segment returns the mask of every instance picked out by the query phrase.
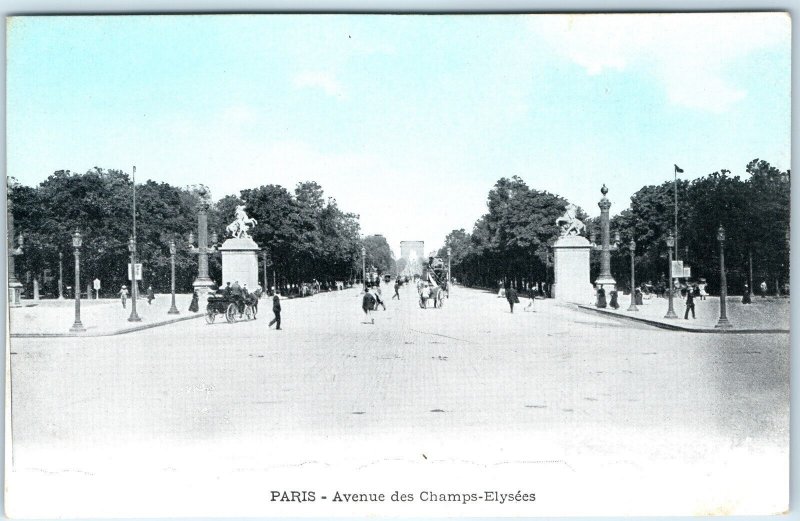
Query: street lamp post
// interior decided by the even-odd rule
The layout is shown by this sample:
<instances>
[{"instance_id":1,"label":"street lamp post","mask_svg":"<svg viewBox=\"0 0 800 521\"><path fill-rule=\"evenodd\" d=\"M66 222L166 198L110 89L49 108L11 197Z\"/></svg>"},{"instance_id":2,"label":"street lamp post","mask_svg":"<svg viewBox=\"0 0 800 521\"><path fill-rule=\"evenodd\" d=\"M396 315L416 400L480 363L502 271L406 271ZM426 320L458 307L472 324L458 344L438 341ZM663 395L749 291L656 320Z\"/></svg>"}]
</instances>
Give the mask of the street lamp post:
<instances>
[{"instance_id":1,"label":"street lamp post","mask_svg":"<svg viewBox=\"0 0 800 521\"><path fill-rule=\"evenodd\" d=\"M179 314L179 311L176 306L175 293L175 263L176 247L174 239L170 239L169 248L171 259L171 306L167 314Z\"/></svg>"},{"instance_id":2,"label":"street lamp post","mask_svg":"<svg viewBox=\"0 0 800 521\"><path fill-rule=\"evenodd\" d=\"M75 265L75 282L74 286L75 290L75 315L74 322L70 330L72 332L82 332L86 330L81 321L80 316L80 249L82 245L82 238L80 233L77 229L72 236L72 244L74 249Z\"/></svg>"},{"instance_id":3,"label":"street lamp post","mask_svg":"<svg viewBox=\"0 0 800 521\"><path fill-rule=\"evenodd\" d=\"M134 239L130 237L128 247L130 254L130 258L131 288L131 305L132 303L131 313L128 319L129 322L138 322L142 320L137 313L136 306L138 297L137 293L136 266L135 262L136 258L136 243Z\"/></svg>"},{"instance_id":4,"label":"street lamp post","mask_svg":"<svg viewBox=\"0 0 800 521\"><path fill-rule=\"evenodd\" d=\"M63 291L63 253L59 251L59 268L58 291L58 300L64 300Z\"/></svg>"},{"instance_id":5,"label":"street lamp post","mask_svg":"<svg viewBox=\"0 0 800 521\"><path fill-rule=\"evenodd\" d=\"M447 297L449 300L450 288L452 283L451 270L451 256L452 252L451 247L447 247L448 263L448 268L447 272L448 276L447 285Z\"/></svg>"},{"instance_id":6,"label":"street lamp post","mask_svg":"<svg viewBox=\"0 0 800 521\"><path fill-rule=\"evenodd\" d=\"M664 318L678 318L674 311L673 302L673 292L674 286L672 276L672 249L674 246L674 237L671 231L666 240L666 244L668 248L668 258L669 262L668 269L668 280L669 284L668 293L668 310Z\"/></svg>"},{"instance_id":7,"label":"street lamp post","mask_svg":"<svg viewBox=\"0 0 800 521\"><path fill-rule=\"evenodd\" d=\"M636 305L635 294L635 265L634 261L636 246L635 240L631 240L629 244L630 255L631 263L631 301L628 310L634 312L639 311Z\"/></svg>"},{"instance_id":8,"label":"street lamp post","mask_svg":"<svg viewBox=\"0 0 800 521\"><path fill-rule=\"evenodd\" d=\"M267 270L267 252L265 249L262 253L263 259L263 282L264 293L265 295L268 289Z\"/></svg>"},{"instance_id":9,"label":"street lamp post","mask_svg":"<svg viewBox=\"0 0 800 521\"><path fill-rule=\"evenodd\" d=\"M366 270L365 259L366 251L364 246L363 245L361 249L362 263L362 280L364 291L366 291L367 284L366 277Z\"/></svg>"},{"instance_id":10,"label":"street lamp post","mask_svg":"<svg viewBox=\"0 0 800 521\"><path fill-rule=\"evenodd\" d=\"M717 237L720 247L720 316L715 328L722 329L728 329L732 327L727 317L726 312L727 285L724 258L724 253L725 231L721 224L717 232Z\"/></svg>"}]
</instances>

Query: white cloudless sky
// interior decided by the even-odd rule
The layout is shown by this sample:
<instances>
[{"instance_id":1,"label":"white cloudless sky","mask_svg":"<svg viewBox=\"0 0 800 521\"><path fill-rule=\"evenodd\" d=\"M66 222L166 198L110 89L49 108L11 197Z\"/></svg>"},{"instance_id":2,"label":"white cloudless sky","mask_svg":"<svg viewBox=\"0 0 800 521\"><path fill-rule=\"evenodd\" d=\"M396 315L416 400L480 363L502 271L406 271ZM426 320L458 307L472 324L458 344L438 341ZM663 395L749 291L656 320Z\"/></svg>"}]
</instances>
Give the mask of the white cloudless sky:
<instances>
[{"instance_id":1,"label":"white cloudless sky","mask_svg":"<svg viewBox=\"0 0 800 521\"><path fill-rule=\"evenodd\" d=\"M220 15L77 17L16 17L7 24L7 174L33 186L58 169L84 171L95 166L129 171L137 165L137 180L151 179L179 185L206 183L216 198L263 184L280 184L292 190L297 182L316 179L344 210L360 213L363 232L384 234L397 255L401 240L424 240L428 251L440 246L450 229L469 229L485 210L486 195L498 178L519 175L533 188L557 193L596 216L600 185L607 184L614 214L627 207L630 196L643 185L672 180L674 163L682 167L688 180L725 168L742 177L748 160L760 157L785 170L790 166L790 17L780 13L728 13L724 14L416 16L378 15Z\"/></svg>"}]
</instances>

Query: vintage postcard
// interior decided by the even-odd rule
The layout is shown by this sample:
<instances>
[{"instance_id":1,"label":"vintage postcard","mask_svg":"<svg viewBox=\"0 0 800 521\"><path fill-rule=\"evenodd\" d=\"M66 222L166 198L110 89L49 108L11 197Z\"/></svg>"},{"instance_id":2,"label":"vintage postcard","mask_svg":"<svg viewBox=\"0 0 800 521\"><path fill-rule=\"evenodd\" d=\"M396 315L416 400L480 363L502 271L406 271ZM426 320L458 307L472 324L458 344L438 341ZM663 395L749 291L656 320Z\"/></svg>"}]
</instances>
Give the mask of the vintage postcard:
<instances>
[{"instance_id":1,"label":"vintage postcard","mask_svg":"<svg viewBox=\"0 0 800 521\"><path fill-rule=\"evenodd\" d=\"M652 14L406 15L359 14L24 16L7 17L7 291L5 504L7 515L19 518L225 516L581 516L777 514L789 509L791 18L784 12Z\"/></svg>"}]
</instances>

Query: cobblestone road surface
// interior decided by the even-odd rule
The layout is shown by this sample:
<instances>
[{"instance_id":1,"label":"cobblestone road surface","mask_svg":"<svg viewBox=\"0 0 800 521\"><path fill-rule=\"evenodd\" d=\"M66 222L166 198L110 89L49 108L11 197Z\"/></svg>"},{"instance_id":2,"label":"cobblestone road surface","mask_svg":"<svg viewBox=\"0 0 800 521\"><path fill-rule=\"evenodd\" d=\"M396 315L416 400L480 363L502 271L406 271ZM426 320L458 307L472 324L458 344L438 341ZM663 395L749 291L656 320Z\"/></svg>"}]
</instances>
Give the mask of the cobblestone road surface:
<instances>
[{"instance_id":1,"label":"cobblestone road surface","mask_svg":"<svg viewBox=\"0 0 800 521\"><path fill-rule=\"evenodd\" d=\"M383 460L466 460L484 465L533 462L557 465L567 480L639 480L650 493L613 512L638 512L649 507L693 513L743 511L751 503L738 492L782 483L788 473L789 363L788 335L697 335L667 331L592 315L549 301L535 301L535 312L525 312L526 299L510 314L506 301L486 292L457 288L442 309L419 309L411 288L401 289L402 301L392 300L389 285L383 291L389 309L374 312L375 325L365 323L357 290L321 294L311 298L283 301L283 331L267 328L271 303L262 301L257 321L208 325L199 319L112 338L14 339L11 348L13 458L22 486L41 486L48 473L73 472L97 475L125 464L161 472L193 468L198 459L235 470L311 464L361 469L375 458L375 444ZM674 504L653 487L668 483L698 497ZM598 512L589 503L568 512ZM780 505L784 490L778 489L776 504Z\"/></svg>"}]
</instances>

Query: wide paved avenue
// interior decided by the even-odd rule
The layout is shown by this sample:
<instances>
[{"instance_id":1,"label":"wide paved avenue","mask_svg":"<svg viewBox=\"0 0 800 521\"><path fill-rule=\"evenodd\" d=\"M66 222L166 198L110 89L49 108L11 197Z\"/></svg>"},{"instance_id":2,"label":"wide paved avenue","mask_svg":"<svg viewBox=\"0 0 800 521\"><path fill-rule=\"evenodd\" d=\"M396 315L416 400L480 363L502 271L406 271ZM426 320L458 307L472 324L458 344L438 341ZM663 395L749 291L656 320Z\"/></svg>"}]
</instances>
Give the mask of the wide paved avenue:
<instances>
[{"instance_id":1,"label":"wide paved avenue","mask_svg":"<svg viewBox=\"0 0 800 521\"><path fill-rule=\"evenodd\" d=\"M788 334L716 335L666 331L593 314L551 301L535 301L535 312L525 312L526 299L510 314L506 300L487 292L456 287L443 309L419 309L412 286L401 289L402 301L391 300L391 286L383 286L387 310L374 312L375 325L365 323L357 288L283 302L283 331L267 328L272 302L262 299L259 319L250 322L206 324L202 318L121 336L99 338L13 339L11 354L15 469L23 473L47 467L47 471L102 472L105 460L118 462L131 447L145 447L130 464L162 470L182 467L200 455L229 462L232 467L260 468L303 463L364 465L371 456L355 451L346 456L314 449L317 444L384 443L382 457L403 460L413 442L440 448L439 456L465 443L478 450L457 457L493 465L506 460L553 463L570 475L654 477L655 469L680 468L679 487L715 486L736 479L737 490L763 484L762 477L788 472Z\"/></svg>"}]
</instances>

